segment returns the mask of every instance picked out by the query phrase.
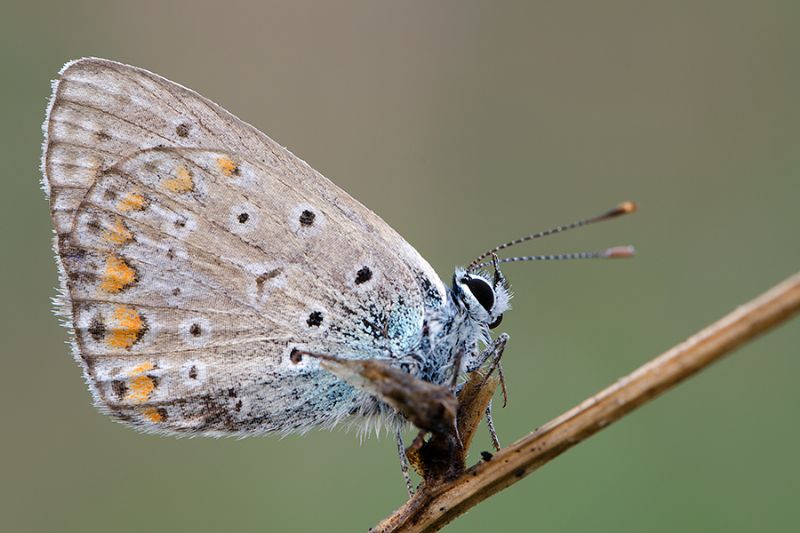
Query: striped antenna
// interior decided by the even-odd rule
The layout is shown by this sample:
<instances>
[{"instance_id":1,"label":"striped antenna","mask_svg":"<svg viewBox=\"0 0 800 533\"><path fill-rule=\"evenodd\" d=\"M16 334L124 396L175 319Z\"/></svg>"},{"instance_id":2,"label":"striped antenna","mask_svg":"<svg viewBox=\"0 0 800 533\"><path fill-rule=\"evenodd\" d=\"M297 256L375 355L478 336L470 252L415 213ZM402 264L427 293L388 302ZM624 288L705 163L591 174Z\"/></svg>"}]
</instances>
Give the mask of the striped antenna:
<instances>
[{"instance_id":1,"label":"striped antenna","mask_svg":"<svg viewBox=\"0 0 800 533\"><path fill-rule=\"evenodd\" d=\"M563 260L586 259L608 259L629 258L635 256L635 250L633 246L628 245L624 246L618 246L599 251L555 254L526 256L521 256L498 259L496 263L506 263L528 261L542 261ZM492 265L489 261L475 265L475 268L483 268Z\"/></svg>"},{"instance_id":2,"label":"striped antenna","mask_svg":"<svg viewBox=\"0 0 800 533\"><path fill-rule=\"evenodd\" d=\"M564 225L557 226L549 229L531 234L499 245L479 256L468 265L467 271L472 271L487 264L481 262L486 258L495 253L506 248L525 242L603 221L612 219L622 215L635 212L637 208L635 203L628 201L621 203L614 208L599 215ZM531 258L514 258L500 259L502 263L518 261L569 259L603 258L630 257L633 249L629 247L617 247L598 252L589 252L573 254L566 254L539 256L527 256ZM630 251L628 255L615 255L623 249Z\"/></svg>"}]
</instances>

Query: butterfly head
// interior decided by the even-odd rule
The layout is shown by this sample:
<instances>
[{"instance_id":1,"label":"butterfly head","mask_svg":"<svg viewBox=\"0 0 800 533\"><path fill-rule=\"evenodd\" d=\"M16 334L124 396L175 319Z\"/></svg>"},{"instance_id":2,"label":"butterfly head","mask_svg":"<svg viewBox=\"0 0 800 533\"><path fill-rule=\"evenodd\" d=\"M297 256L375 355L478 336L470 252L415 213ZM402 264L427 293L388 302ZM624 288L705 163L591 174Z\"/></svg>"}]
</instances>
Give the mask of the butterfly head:
<instances>
[{"instance_id":1,"label":"butterfly head","mask_svg":"<svg viewBox=\"0 0 800 533\"><path fill-rule=\"evenodd\" d=\"M453 288L456 299L463 307L470 318L493 329L500 325L504 312L510 308L509 302L511 295L506 281L498 269L493 279L479 271L468 271L461 269L456 269L453 280Z\"/></svg>"}]
</instances>

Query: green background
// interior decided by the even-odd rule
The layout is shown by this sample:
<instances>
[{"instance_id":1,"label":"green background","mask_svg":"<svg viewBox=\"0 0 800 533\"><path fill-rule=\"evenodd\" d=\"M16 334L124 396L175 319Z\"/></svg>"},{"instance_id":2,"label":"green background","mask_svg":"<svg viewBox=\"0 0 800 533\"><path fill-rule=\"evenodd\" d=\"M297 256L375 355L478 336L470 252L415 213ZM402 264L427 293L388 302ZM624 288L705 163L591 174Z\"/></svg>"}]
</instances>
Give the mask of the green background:
<instances>
[{"instance_id":1,"label":"green background","mask_svg":"<svg viewBox=\"0 0 800 533\"><path fill-rule=\"evenodd\" d=\"M174 439L138 434L96 413L49 304L58 280L51 255L49 210L37 183L41 128L51 80L65 61L89 54L145 67L201 92L286 145L397 228L448 281L454 267L501 240L603 210L624 199L637 200L642 210L632 217L521 247L519 253L573 251L634 242L640 254L635 260L512 265L505 269L516 295L503 327L513 337L504 361L511 401L495 418L503 442L516 439L798 269L800 262L800 9L797 2L378 2L28 2L4 2L0 28L2 204L2 342L0 468L0 531L363 531L404 501L405 496L392 439L359 439L343 431L240 440ZM451 531L786 531L798 528L800 326L796 321L770 334L577 447L518 484L485 502L451 525ZM472 455L490 445L483 430Z\"/></svg>"}]
</instances>

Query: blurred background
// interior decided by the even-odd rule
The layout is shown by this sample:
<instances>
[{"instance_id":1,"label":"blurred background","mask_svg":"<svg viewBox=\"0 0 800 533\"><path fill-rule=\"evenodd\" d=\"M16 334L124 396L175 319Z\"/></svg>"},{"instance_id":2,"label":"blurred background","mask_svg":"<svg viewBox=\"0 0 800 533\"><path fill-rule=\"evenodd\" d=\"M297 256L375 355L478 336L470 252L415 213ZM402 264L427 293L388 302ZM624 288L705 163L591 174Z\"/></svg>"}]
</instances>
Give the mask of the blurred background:
<instances>
[{"instance_id":1,"label":"blurred background","mask_svg":"<svg viewBox=\"0 0 800 533\"><path fill-rule=\"evenodd\" d=\"M364 0L341 2L42 2L4 1L0 28L2 201L2 363L0 398L5 406L0 451L0 531L264 531L303 530L363 531L405 501L393 439L359 439L343 431L312 433L302 438L176 439L138 434L96 413L49 304L58 282L50 248L51 224L39 181L40 128L52 80L66 60L92 54L144 67L206 95L285 145L400 230L448 282L454 268L497 242L604 210L625 199L636 200L641 211L631 217L521 247L517 253L576 251L634 242L639 255L630 261L518 264L505 268L516 295L503 327L513 338L504 360L510 405L495 416L502 442L515 440L800 268L800 60L800 6L794 1L398 2ZM757 341L589 440L451 524L449 531L785 531L797 528L800 464L797 451L800 324L797 320ZM491 447L484 431L471 454Z\"/></svg>"}]
</instances>

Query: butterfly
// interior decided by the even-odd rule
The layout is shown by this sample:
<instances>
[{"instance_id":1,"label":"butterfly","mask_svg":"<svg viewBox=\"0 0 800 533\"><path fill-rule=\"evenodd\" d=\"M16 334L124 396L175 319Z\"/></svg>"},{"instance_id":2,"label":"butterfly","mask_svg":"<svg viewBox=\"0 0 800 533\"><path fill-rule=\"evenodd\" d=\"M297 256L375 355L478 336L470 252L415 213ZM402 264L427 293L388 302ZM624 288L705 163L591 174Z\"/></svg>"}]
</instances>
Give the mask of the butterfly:
<instances>
[{"instance_id":1,"label":"butterfly","mask_svg":"<svg viewBox=\"0 0 800 533\"><path fill-rule=\"evenodd\" d=\"M378 216L264 134L193 91L144 70L108 60L89 58L66 63L55 81L44 127L43 188L48 196L55 233L54 243L61 284L57 307L71 333L72 349L98 408L115 419L145 432L215 436L302 432L355 419L363 425L403 426L403 416L379 399L322 369L317 359L292 357L297 352L329 354L344 359L380 359L430 383L442 384L499 356L507 336L493 340L490 334L509 308L510 291L494 253L538 234L501 245L456 271L448 288L418 252ZM548 231L552 233L632 210L631 203L599 217ZM492 256L496 272L488 274L482 261ZM626 251L617 248L594 256L624 256Z\"/></svg>"}]
</instances>

